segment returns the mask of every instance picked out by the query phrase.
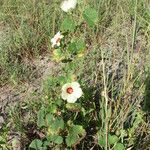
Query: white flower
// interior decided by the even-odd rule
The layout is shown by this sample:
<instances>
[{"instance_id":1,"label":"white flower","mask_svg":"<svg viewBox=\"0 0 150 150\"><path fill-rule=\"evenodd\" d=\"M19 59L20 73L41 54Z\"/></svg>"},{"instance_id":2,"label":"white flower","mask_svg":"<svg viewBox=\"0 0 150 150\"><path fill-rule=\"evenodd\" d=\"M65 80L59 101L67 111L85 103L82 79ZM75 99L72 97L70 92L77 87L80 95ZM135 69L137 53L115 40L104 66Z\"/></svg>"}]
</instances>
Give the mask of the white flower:
<instances>
[{"instance_id":1,"label":"white flower","mask_svg":"<svg viewBox=\"0 0 150 150\"><path fill-rule=\"evenodd\" d=\"M56 44L56 46L60 46L60 41L63 37L63 35L61 35L60 30L51 40L52 46L53 48Z\"/></svg>"},{"instance_id":2,"label":"white flower","mask_svg":"<svg viewBox=\"0 0 150 150\"><path fill-rule=\"evenodd\" d=\"M60 6L63 11L67 12L71 9L74 9L76 7L77 1L78 0L66 0L62 2L61 6Z\"/></svg>"},{"instance_id":3,"label":"white flower","mask_svg":"<svg viewBox=\"0 0 150 150\"><path fill-rule=\"evenodd\" d=\"M81 87L80 89L80 84L77 82L71 82L73 83L68 83L64 85L63 84L62 90L62 94L61 95L62 99L67 100L68 103L73 103L77 101L77 99L81 97L83 93Z\"/></svg>"}]
</instances>

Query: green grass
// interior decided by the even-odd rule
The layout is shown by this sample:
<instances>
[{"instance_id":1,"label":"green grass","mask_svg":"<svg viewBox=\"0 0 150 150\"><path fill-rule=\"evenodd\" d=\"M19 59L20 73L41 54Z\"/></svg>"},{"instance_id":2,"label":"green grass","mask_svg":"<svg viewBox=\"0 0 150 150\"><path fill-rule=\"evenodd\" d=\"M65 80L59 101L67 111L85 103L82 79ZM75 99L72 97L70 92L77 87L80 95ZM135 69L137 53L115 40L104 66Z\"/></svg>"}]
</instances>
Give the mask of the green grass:
<instances>
[{"instance_id":1,"label":"green grass","mask_svg":"<svg viewBox=\"0 0 150 150\"><path fill-rule=\"evenodd\" d=\"M11 144L8 140L10 132L18 133L21 140L22 149L27 149L34 139L38 139L45 143L47 135L52 137L53 128L43 122L41 117L52 113L54 121L59 121L55 125L55 132L59 123L63 127L62 119L65 127L58 131L57 136L63 137L63 143L59 145L60 140L51 142L51 149L75 149L90 150L94 149L117 150L122 150L123 148L116 148L122 144L126 149L130 148L140 150L148 150L150 147L148 137L150 133L149 114L150 103L149 100L149 74L150 18L150 4L149 0L144 1L140 0L83 0L83 4L78 6L78 10L74 10L74 19L76 23L83 19L81 13L87 5L93 8L98 12L98 23L92 29L84 21L75 32L66 33L64 43L67 45L70 41L82 38L86 44L86 49L83 57L70 56L66 49L67 46L62 47L66 60L56 62L52 69L54 71L50 76L44 77L41 82L42 90L40 94L35 91L21 101L8 105L5 111L7 118L0 132L0 147L3 140L5 143L1 145L5 149L11 149ZM40 60L40 57L48 57L50 62L54 62L53 55L50 40L60 29L62 22L67 15L60 10L60 1L58 0L52 2L48 0L43 0L39 1L33 0L6 0L0 2L0 21L7 29L6 38L0 46L0 80L0 85L10 84L15 87L20 86L24 87L24 82L32 83L37 80L35 75L39 72L33 66L35 60ZM84 97L77 101L77 105L70 109L68 105L62 100L60 95L63 84L71 80L74 76L80 84L84 92ZM79 136L77 141L70 148L65 140L69 135L74 136ZM80 135L73 135L73 128ZM42 122L45 125L41 126Z\"/></svg>"}]
</instances>

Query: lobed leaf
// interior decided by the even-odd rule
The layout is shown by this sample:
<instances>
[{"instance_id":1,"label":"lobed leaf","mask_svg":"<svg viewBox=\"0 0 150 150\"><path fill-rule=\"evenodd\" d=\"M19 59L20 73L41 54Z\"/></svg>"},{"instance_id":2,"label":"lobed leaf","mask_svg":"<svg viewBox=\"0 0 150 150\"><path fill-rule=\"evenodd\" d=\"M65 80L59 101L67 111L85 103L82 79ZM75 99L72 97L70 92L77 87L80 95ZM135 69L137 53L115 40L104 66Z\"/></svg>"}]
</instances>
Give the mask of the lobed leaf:
<instances>
[{"instance_id":1,"label":"lobed leaf","mask_svg":"<svg viewBox=\"0 0 150 150\"><path fill-rule=\"evenodd\" d=\"M32 141L29 147L32 149L36 150L40 150L42 146L42 141L38 139L36 139Z\"/></svg>"},{"instance_id":2,"label":"lobed leaf","mask_svg":"<svg viewBox=\"0 0 150 150\"><path fill-rule=\"evenodd\" d=\"M67 31L74 32L76 25L75 27L75 23L71 18L67 17L68 18L65 18L61 25L61 27L60 27L62 31L67 32Z\"/></svg>"},{"instance_id":3,"label":"lobed leaf","mask_svg":"<svg viewBox=\"0 0 150 150\"><path fill-rule=\"evenodd\" d=\"M66 139L66 141L67 146L69 146L69 147L78 143L79 141L80 143L80 141L85 135L86 134L85 129L82 129L84 128L80 125L74 125L70 128L69 133Z\"/></svg>"},{"instance_id":4,"label":"lobed leaf","mask_svg":"<svg viewBox=\"0 0 150 150\"><path fill-rule=\"evenodd\" d=\"M45 112L44 108L42 108L38 111L37 116L37 125L38 127L42 127L45 126Z\"/></svg>"}]
</instances>

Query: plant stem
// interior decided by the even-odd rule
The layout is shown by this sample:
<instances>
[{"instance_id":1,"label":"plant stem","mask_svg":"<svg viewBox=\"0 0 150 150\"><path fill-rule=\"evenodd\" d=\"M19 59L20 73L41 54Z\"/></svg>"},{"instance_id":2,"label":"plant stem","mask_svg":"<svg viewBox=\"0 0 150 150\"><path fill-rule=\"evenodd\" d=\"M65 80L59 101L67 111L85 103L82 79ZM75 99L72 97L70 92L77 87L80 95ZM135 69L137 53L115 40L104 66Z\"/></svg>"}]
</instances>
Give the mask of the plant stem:
<instances>
[{"instance_id":1,"label":"plant stem","mask_svg":"<svg viewBox=\"0 0 150 150\"><path fill-rule=\"evenodd\" d=\"M105 121L105 125L106 137L105 141L106 139L106 145L105 143L106 147L105 145L105 150L107 150L108 146L108 113L107 115L108 102L107 89L106 80L105 69L105 65L103 57L103 52L102 54L102 62L103 76L104 91L105 103L105 114L106 116Z\"/></svg>"}]
</instances>

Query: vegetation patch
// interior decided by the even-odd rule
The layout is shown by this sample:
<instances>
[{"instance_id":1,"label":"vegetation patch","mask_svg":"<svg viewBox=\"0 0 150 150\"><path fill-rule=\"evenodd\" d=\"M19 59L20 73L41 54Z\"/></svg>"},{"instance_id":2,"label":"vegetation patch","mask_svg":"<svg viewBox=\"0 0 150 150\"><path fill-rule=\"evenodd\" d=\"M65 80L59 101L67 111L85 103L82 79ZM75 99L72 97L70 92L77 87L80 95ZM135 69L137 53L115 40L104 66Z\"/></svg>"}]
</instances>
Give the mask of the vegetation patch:
<instances>
[{"instance_id":1,"label":"vegetation patch","mask_svg":"<svg viewBox=\"0 0 150 150\"><path fill-rule=\"evenodd\" d=\"M6 0L0 2L0 73L0 141L0 148L18 150L26 149L41 150L95 150L148 150L150 147L150 119L149 112L150 104L149 100L150 90L149 74L150 18L150 4L148 0L120 0L116 1L106 0L66 0L62 1L58 0L54 1L44 0L39 1L31 0Z\"/></svg>"}]
</instances>

